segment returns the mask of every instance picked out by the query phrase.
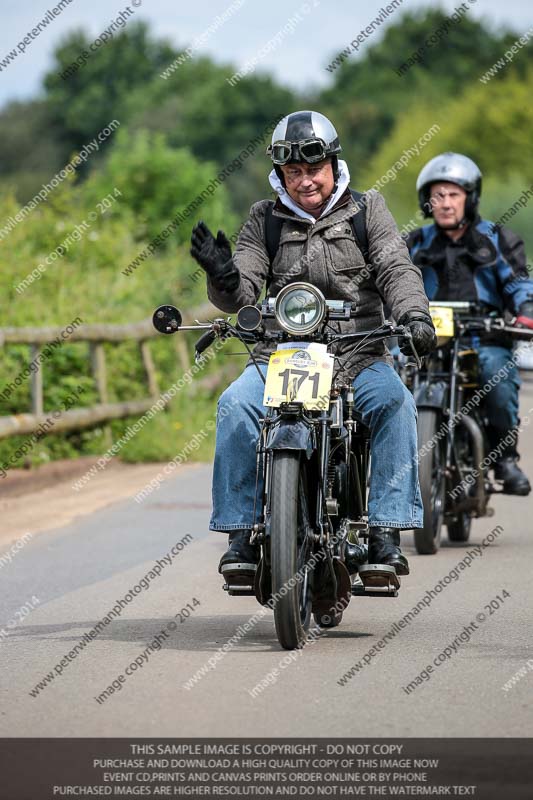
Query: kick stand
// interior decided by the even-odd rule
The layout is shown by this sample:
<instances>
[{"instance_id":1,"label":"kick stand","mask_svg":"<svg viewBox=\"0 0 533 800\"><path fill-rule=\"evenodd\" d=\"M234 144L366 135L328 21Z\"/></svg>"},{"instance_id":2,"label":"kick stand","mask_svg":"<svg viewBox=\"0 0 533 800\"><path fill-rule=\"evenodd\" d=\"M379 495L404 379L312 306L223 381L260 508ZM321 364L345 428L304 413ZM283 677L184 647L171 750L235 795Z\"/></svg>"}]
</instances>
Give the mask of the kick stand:
<instances>
[{"instance_id":1,"label":"kick stand","mask_svg":"<svg viewBox=\"0 0 533 800\"><path fill-rule=\"evenodd\" d=\"M385 565L375 564L367 564L358 568L358 575L361 581L352 584L352 595L361 596L376 596L397 597L401 582L394 567Z\"/></svg>"}]
</instances>

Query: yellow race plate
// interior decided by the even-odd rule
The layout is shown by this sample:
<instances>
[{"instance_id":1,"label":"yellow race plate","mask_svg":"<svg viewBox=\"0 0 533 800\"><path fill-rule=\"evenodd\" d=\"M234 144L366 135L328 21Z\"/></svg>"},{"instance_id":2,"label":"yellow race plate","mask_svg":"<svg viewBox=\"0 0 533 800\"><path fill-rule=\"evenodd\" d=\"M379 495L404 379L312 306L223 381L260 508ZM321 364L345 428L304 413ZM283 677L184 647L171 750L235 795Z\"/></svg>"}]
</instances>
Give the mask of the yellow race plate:
<instances>
[{"instance_id":1,"label":"yellow race plate","mask_svg":"<svg viewBox=\"0 0 533 800\"><path fill-rule=\"evenodd\" d=\"M334 358L324 350L312 347L306 348L281 349L274 352L270 357L266 380L263 405L277 407L283 402L297 401L303 403L306 409L314 409L323 410L328 408L330 388L332 383Z\"/></svg>"},{"instance_id":2,"label":"yellow race plate","mask_svg":"<svg viewBox=\"0 0 533 800\"><path fill-rule=\"evenodd\" d=\"M454 337L454 325L453 308L442 306L430 305L430 312L435 328L436 333L438 337Z\"/></svg>"}]
</instances>

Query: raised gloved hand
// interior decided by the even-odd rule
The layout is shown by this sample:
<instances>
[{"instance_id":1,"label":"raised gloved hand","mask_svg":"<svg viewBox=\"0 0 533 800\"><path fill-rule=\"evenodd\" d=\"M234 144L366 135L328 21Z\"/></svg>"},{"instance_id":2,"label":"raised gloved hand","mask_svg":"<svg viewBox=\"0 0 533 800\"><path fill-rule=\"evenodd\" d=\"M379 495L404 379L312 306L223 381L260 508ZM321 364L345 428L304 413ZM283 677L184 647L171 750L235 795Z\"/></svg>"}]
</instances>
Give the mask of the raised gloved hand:
<instances>
[{"instance_id":1,"label":"raised gloved hand","mask_svg":"<svg viewBox=\"0 0 533 800\"><path fill-rule=\"evenodd\" d=\"M220 291L232 292L238 287L240 280L240 275L232 260L231 246L229 241L222 230L218 231L216 240L204 221L199 221L193 229L191 237L191 248L190 252L192 256L208 274L214 287Z\"/></svg>"},{"instance_id":2,"label":"raised gloved hand","mask_svg":"<svg viewBox=\"0 0 533 800\"><path fill-rule=\"evenodd\" d=\"M533 329L533 301L527 301L520 306L517 317L514 323L515 327L519 327Z\"/></svg>"},{"instance_id":3,"label":"raised gloved hand","mask_svg":"<svg viewBox=\"0 0 533 800\"><path fill-rule=\"evenodd\" d=\"M435 348L437 341L434 325L430 316L419 312L410 311L405 313L398 321L398 324L408 326L412 335L412 342L419 356L427 355ZM399 342L400 351L406 355L412 354L412 350L408 339L404 339Z\"/></svg>"}]
</instances>

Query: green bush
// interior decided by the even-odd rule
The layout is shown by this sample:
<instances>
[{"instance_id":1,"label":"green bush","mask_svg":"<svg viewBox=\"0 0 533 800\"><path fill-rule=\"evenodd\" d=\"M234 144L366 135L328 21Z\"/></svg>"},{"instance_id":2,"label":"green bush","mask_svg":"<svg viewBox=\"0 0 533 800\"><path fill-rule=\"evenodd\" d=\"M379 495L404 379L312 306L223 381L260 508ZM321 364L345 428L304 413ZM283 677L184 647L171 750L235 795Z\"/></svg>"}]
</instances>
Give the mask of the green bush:
<instances>
[{"instance_id":1,"label":"green bush","mask_svg":"<svg viewBox=\"0 0 533 800\"><path fill-rule=\"evenodd\" d=\"M4 299L0 327L64 327L77 317L85 323L132 323L151 317L154 308L163 303L174 303L187 312L205 302L205 276L192 280L199 267L189 255L190 228L201 215L213 229L237 227L236 218L226 211L229 204L225 187L220 185L182 227L128 276L122 273L180 208L189 203L214 174L209 164L199 164L188 151L169 149L162 137L141 132L129 138L124 132L109 160L81 186L68 178L5 237L0 255L0 290ZM162 412L122 449L121 456L128 460L171 459L194 432L215 411L213 392L199 392L192 398L190 393L182 393L167 412ZM89 406L99 401L91 372L88 343L66 341L42 363L45 412L59 410L78 385L83 388L76 406ZM131 342L105 344L109 402L147 397L148 391L138 345ZM45 436L33 444L29 453L15 462L40 463L50 459L103 452L110 442L103 425L92 430ZM169 388L192 362L194 335L177 334L185 340L186 361L178 357L176 338L158 336L150 342L161 392ZM6 345L0 352L0 391L30 364L30 347ZM0 416L30 412L29 377L0 402ZM0 463L9 458L29 437L23 436L0 440ZM0 196L0 221L14 215L18 209L12 195ZM116 441L135 419L124 419L111 423L112 438ZM224 368L225 362L212 360L202 373L202 378ZM66 252L47 266L44 260L61 244ZM29 283L28 275L41 264L46 270ZM197 454L205 456L212 445L211 434ZM110 196L110 208L98 208L105 196Z\"/></svg>"}]
</instances>

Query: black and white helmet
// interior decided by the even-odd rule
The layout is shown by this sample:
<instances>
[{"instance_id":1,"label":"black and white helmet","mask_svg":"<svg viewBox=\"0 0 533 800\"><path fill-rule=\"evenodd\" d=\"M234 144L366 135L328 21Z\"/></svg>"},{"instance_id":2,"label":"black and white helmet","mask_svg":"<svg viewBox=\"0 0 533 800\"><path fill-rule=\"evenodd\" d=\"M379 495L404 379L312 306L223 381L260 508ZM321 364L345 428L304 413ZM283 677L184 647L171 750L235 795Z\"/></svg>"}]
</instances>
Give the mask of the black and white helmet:
<instances>
[{"instance_id":1,"label":"black and white helmet","mask_svg":"<svg viewBox=\"0 0 533 800\"><path fill-rule=\"evenodd\" d=\"M272 160L277 174L283 181L283 174L279 166L292 162L316 163L331 156L334 176L336 181L338 176L338 163L337 154L341 152L341 147L336 129L328 118L319 112L305 110L292 113L281 119L273 131L271 143L266 151Z\"/></svg>"},{"instance_id":2,"label":"black and white helmet","mask_svg":"<svg viewBox=\"0 0 533 800\"><path fill-rule=\"evenodd\" d=\"M466 156L452 152L446 152L430 160L423 168L418 177L416 185L420 207L426 217L432 217L433 213L430 201L430 193L431 185L438 182L450 182L461 186L467 193L467 198L465 206L465 218L473 220L476 216L481 194L482 180L482 174L475 162Z\"/></svg>"}]
</instances>

